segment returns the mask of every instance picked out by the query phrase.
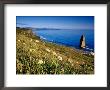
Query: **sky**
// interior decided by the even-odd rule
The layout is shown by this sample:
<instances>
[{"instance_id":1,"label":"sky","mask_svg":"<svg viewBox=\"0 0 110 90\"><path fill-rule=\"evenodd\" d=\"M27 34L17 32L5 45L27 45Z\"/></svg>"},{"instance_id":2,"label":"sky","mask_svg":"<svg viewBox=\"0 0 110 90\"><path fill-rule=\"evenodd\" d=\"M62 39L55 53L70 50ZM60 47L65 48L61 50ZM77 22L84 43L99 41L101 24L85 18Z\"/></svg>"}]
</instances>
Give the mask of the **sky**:
<instances>
[{"instance_id":1,"label":"sky","mask_svg":"<svg viewBox=\"0 0 110 90\"><path fill-rule=\"evenodd\" d=\"M16 26L19 27L26 27L41 28L50 28L65 29L84 29L93 30L94 28L94 16L16 16Z\"/></svg>"}]
</instances>

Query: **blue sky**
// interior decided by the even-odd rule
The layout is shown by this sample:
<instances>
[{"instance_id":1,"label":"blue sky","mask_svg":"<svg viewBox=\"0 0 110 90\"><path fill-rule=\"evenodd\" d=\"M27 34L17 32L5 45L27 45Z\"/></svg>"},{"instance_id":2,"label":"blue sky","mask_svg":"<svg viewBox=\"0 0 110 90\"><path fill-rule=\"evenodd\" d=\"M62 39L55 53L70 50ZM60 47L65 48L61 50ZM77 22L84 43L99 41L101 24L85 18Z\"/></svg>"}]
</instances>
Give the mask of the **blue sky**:
<instances>
[{"instance_id":1,"label":"blue sky","mask_svg":"<svg viewBox=\"0 0 110 90\"><path fill-rule=\"evenodd\" d=\"M92 29L93 31L94 27L94 16L16 16L16 23L17 27L26 27L41 28L50 28L65 29L87 29L91 30Z\"/></svg>"}]
</instances>

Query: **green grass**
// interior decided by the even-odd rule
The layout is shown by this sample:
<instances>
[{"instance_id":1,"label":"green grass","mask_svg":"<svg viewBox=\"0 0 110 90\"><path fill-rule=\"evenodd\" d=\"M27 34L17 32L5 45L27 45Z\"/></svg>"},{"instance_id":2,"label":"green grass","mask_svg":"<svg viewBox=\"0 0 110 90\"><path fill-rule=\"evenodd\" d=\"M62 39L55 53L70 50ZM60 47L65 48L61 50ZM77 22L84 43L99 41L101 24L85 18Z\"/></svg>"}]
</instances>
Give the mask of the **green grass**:
<instances>
[{"instance_id":1,"label":"green grass","mask_svg":"<svg viewBox=\"0 0 110 90\"><path fill-rule=\"evenodd\" d=\"M68 47L51 43L43 41L37 36L33 34L31 30L19 29L17 29L16 32L16 73L19 74L94 74L94 57L92 56L82 54L81 52L73 48Z\"/></svg>"}]
</instances>

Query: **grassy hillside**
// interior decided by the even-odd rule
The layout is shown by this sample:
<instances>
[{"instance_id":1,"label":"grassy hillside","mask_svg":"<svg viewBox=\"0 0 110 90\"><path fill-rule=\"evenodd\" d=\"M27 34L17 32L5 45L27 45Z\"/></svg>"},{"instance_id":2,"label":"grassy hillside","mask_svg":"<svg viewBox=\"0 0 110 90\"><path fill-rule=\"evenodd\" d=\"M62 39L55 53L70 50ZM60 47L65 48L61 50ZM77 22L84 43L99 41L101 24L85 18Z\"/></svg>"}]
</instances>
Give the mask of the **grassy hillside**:
<instances>
[{"instance_id":1,"label":"grassy hillside","mask_svg":"<svg viewBox=\"0 0 110 90\"><path fill-rule=\"evenodd\" d=\"M77 50L74 49L69 47L64 46L51 43L43 41L37 36L34 35L31 30L21 29L17 29L16 32L16 73L19 74L93 74L94 72L94 57L89 55L85 55Z\"/></svg>"}]
</instances>

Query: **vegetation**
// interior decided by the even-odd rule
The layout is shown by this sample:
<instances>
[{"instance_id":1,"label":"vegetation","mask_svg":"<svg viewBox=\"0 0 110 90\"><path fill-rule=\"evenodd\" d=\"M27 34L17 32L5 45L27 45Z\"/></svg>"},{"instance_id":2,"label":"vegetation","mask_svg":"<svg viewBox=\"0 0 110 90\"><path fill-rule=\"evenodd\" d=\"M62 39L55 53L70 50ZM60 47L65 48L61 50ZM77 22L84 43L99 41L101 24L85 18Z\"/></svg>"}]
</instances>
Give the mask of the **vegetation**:
<instances>
[{"instance_id":1,"label":"vegetation","mask_svg":"<svg viewBox=\"0 0 110 90\"><path fill-rule=\"evenodd\" d=\"M68 47L60 45L55 44L41 40L38 36L34 35L31 30L25 29L23 29L17 28L16 33L16 73L19 74L94 74L94 57L89 55L85 55L79 51L73 48Z\"/></svg>"}]
</instances>

